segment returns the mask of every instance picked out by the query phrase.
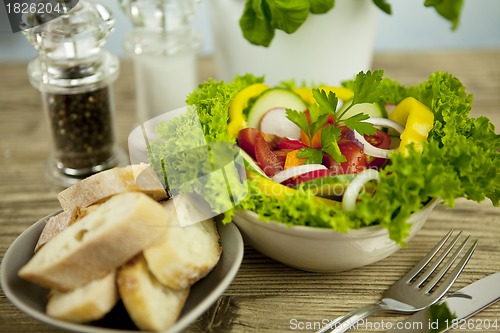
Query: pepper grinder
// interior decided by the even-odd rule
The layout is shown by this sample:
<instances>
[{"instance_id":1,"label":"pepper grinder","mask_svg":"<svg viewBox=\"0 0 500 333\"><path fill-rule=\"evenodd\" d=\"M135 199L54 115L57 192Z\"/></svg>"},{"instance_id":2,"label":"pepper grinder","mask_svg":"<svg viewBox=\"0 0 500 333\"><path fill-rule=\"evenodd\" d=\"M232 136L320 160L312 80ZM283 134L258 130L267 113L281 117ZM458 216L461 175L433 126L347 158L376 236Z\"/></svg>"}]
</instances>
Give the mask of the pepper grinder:
<instances>
[{"instance_id":1,"label":"pepper grinder","mask_svg":"<svg viewBox=\"0 0 500 333\"><path fill-rule=\"evenodd\" d=\"M118 58L102 49L106 39L113 29L114 20L110 12L103 6L90 0L80 0L72 9L68 8L62 16L43 23L43 17L32 14L26 18L26 25L31 28L24 31L25 35L40 54L28 64L28 74L31 84L41 92L43 104L49 125L52 139L52 151L46 165L46 174L51 181L63 187L67 187L92 174L126 163L125 155L115 144L113 118L112 84L118 76L119 66Z\"/></svg>"},{"instance_id":2,"label":"pepper grinder","mask_svg":"<svg viewBox=\"0 0 500 333\"><path fill-rule=\"evenodd\" d=\"M199 34L190 26L196 7L200 0L119 0L121 7L130 19L134 28L124 41L124 48L133 60L134 65L137 106L137 117L140 124L154 117L183 106L189 93L197 87L197 57L201 42Z\"/></svg>"}]
</instances>

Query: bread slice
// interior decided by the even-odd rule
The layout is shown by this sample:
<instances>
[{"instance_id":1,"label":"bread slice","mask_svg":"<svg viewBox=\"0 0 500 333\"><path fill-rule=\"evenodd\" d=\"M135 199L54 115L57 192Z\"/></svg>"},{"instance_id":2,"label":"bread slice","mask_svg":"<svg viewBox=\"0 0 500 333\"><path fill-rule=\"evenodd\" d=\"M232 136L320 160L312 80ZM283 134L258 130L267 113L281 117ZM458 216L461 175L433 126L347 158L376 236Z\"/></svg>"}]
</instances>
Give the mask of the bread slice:
<instances>
[{"instance_id":1,"label":"bread slice","mask_svg":"<svg viewBox=\"0 0 500 333\"><path fill-rule=\"evenodd\" d=\"M176 321L183 307L189 293L189 289L179 290L181 291L173 290L161 284L151 273L148 269L145 259L142 255L138 255L118 270L117 281L120 296L129 315L138 328L142 330L153 331L164 331L171 327Z\"/></svg>"},{"instance_id":2,"label":"bread slice","mask_svg":"<svg viewBox=\"0 0 500 333\"><path fill-rule=\"evenodd\" d=\"M76 289L68 292L62 292L54 290L50 291L49 300L46 309L48 315L54 318L77 323L82 323L100 319L106 315L115 305L119 299L118 292L116 285L116 275L114 270L103 278L92 281L82 287Z\"/></svg>"},{"instance_id":3,"label":"bread slice","mask_svg":"<svg viewBox=\"0 0 500 333\"><path fill-rule=\"evenodd\" d=\"M67 227L87 215L92 211L96 209L99 205L98 204L83 208L77 207L71 210L64 211L52 217L47 221L45 226L39 238L34 250L35 253L46 243L51 239L58 234Z\"/></svg>"},{"instance_id":4,"label":"bread slice","mask_svg":"<svg viewBox=\"0 0 500 333\"><path fill-rule=\"evenodd\" d=\"M222 250L219 241L219 235L215 223L212 219L182 227L179 224L174 204L172 199L163 203L170 218L168 230L161 241L151 246L145 248L143 252L151 271L160 282L171 288L178 290L187 288L209 273L217 263L220 257Z\"/></svg>"},{"instance_id":5,"label":"bread slice","mask_svg":"<svg viewBox=\"0 0 500 333\"><path fill-rule=\"evenodd\" d=\"M34 252L36 253L42 246L72 223L78 218L80 208L78 207L71 210L64 211L52 217L47 221L43 230L39 237L37 244L35 246Z\"/></svg>"},{"instance_id":6,"label":"bread slice","mask_svg":"<svg viewBox=\"0 0 500 333\"><path fill-rule=\"evenodd\" d=\"M102 277L119 267L146 247L160 240L166 232L167 217L163 206L143 193L137 192L130 192L115 196L76 223L69 226L45 244L19 272L20 277L45 287L63 291L75 289L82 286L91 281Z\"/></svg>"},{"instance_id":7,"label":"bread slice","mask_svg":"<svg viewBox=\"0 0 500 333\"><path fill-rule=\"evenodd\" d=\"M138 165L132 165L121 168L115 168L98 173L82 180L76 184L64 190L58 194L58 199L62 207L65 211L74 209L76 207L87 207L96 203L102 202L117 194L132 191L142 192L156 200L161 200L166 198L166 192L163 185L150 165L142 163Z\"/></svg>"}]
</instances>

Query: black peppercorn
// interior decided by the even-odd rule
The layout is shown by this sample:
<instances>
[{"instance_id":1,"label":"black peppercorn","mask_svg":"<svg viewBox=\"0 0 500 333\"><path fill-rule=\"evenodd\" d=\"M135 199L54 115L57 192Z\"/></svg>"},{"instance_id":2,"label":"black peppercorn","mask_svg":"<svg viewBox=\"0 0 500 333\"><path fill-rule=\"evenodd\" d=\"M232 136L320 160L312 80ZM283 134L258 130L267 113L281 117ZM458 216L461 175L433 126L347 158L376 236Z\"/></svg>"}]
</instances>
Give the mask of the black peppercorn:
<instances>
[{"instance_id":1,"label":"black peppercorn","mask_svg":"<svg viewBox=\"0 0 500 333\"><path fill-rule=\"evenodd\" d=\"M70 169L87 169L99 164L113 157L114 138L111 112L112 108L109 89L107 86L96 90L82 93L68 94L45 93L45 100L55 148L55 158L62 164L61 168Z\"/></svg>"}]
</instances>

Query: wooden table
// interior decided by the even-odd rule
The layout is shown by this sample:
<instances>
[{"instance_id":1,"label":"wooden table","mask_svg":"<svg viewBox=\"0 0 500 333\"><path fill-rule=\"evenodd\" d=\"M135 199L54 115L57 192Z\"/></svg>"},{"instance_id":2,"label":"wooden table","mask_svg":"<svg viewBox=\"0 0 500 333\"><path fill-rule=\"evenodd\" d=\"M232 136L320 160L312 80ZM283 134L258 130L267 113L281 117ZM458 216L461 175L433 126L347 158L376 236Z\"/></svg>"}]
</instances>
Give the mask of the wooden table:
<instances>
[{"instance_id":1,"label":"wooden table","mask_svg":"<svg viewBox=\"0 0 500 333\"><path fill-rule=\"evenodd\" d=\"M383 291L399 278L451 228L458 229L479 239L479 245L469 264L452 289L456 290L476 280L500 270L500 209L492 206L490 202L476 203L459 200L454 208L437 207L422 230L409 245L392 256L373 265L337 274L314 274L291 269L265 257L247 246L241 269L230 287L212 308L186 332L266 332L313 331L305 327L325 319L332 319L345 312L379 299ZM19 234L34 222L59 208L56 198L57 189L52 188L43 178L44 164L50 147L47 126L43 113L39 93L29 85L26 73L26 64L2 64L0 84L0 258ZM384 69L387 75L406 84L414 84L424 80L435 70L449 71L459 78L475 97L473 116L486 115L500 128L500 51L492 52L465 52L376 55L373 67ZM117 136L121 147L126 148L126 138L134 123L134 92L131 65L125 63L115 87ZM0 332L61 332L30 318L9 303L4 294L0 291ZM493 332L480 326L481 320L500 323L500 302L473 317L476 330L466 329L461 331ZM212 61L204 58L201 62L200 80L213 75ZM373 324L392 323L404 317L384 314L370 319ZM362 325L358 331L373 331Z\"/></svg>"}]
</instances>

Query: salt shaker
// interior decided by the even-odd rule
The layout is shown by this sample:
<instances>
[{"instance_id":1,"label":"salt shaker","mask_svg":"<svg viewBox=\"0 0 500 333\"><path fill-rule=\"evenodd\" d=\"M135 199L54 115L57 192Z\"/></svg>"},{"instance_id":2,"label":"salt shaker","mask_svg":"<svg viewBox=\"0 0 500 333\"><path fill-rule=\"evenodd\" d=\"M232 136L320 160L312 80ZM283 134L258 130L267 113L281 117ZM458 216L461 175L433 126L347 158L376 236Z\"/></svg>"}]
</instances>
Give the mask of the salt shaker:
<instances>
[{"instance_id":1,"label":"salt shaker","mask_svg":"<svg viewBox=\"0 0 500 333\"><path fill-rule=\"evenodd\" d=\"M42 18L33 15L26 17L27 25L33 27L23 32L39 53L28 65L28 74L31 84L40 91L52 138L52 152L47 163L46 172L50 180L65 188L97 172L123 164L125 160L123 153L115 144L113 118L112 84L118 76L119 64L117 57L102 49L107 37L113 29L114 20L110 12L103 5L87 0L80 0L75 7L69 10L63 15L40 25Z\"/></svg>"},{"instance_id":2,"label":"salt shaker","mask_svg":"<svg viewBox=\"0 0 500 333\"><path fill-rule=\"evenodd\" d=\"M183 106L189 93L197 87L197 57L201 43L201 37L190 24L194 15L198 0L119 0L122 8L132 22L133 29L124 42L124 47L133 60L135 72L135 82L137 105L137 118L140 123L167 112Z\"/></svg>"}]
</instances>

